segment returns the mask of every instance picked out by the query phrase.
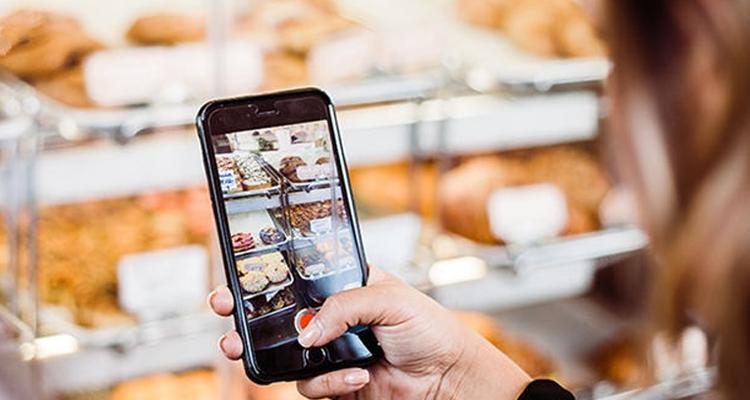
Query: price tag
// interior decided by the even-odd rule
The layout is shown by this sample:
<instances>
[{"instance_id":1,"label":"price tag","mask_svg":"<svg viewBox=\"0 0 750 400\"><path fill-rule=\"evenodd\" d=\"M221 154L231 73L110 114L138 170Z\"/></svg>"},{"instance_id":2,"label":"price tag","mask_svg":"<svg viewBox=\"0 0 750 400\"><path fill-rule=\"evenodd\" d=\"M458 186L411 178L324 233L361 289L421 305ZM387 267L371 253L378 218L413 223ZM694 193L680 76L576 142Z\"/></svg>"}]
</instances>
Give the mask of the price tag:
<instances>
[{"instance_id":1,"label":"price tag","mask_svg":"<svg viewBox=\"0 0 750 400\"><path fill-rule=\"evenodd\" d=\"M231 193L235 191L239 186L236 175L233 171L229 170L219 170L219 179L222 192L227 193Z\"/></svg>"},{"instance_id":2,"label":"price tag","mask_svg":"<svg viewBox=\"0 0 750 400\"><path fill-rule=\"evenodd\" d=\"M325 217L327 218L315 219L310 221L310 229L313 233L320 234L326 233L330 231L332 227L332 222L331 217Z\"/></svg>"},{"instance_id":3,"label":"price tag","mask_svg":"<svg viewBox=\"0 0 750 400\"><path fill-rule=\"evenodd\" d=\"M506 188L499 189L491 194L487 203L490 228L495 237L508 243L526 244L543 239L556 236L562 232L567 224L567 203L564 195L556 186L549 184L532 185Z\"/></svg>"},{"instance_id":4,"label":"price tag","mask_svg":"<svg viewBox=\"0 0 750 400\"><path fill-rule=\"evenodd\" d=\"M331 176L331 165L328 163L324 164L316 165L305 165L297 167L296 171L297 175L301 180L306 181L318 179L325 179Z\"/></svg>"},{"instance_id":5,"label":"price tag","mask_svg":"<svg viewBox=\"0 0 750 400\"><path fill-rule=\"evenodd\" d=\"M192 312L204 304L208 286L208 255L202 246L186 246L170 249L129 255L121 258L118 264L118 294L121 307L142 320L150 320Z\"/></svg>"}]
</instances>

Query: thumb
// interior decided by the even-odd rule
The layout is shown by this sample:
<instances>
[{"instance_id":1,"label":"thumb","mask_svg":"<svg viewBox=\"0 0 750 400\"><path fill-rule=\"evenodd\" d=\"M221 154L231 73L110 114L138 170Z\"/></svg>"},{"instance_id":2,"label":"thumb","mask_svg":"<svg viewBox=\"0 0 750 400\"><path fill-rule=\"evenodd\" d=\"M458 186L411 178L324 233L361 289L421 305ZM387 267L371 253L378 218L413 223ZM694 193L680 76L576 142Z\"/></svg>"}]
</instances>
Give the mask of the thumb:
<instances>
[{"instance_id":1,"label":"thumb","mask_svg":"<svg viewBox=\"0 0 750 400\"><path fill-rule=\"evenodd\" d=\"M378 284L341 292L328 298L308 326L299 334L298 341L304 347L320 347L343 335L351 327L361 325L371 325L390 326L402 323L406 318L394 305L393 299L400 297L398 287L394 285Z\"/></svg>"}]
</instances>

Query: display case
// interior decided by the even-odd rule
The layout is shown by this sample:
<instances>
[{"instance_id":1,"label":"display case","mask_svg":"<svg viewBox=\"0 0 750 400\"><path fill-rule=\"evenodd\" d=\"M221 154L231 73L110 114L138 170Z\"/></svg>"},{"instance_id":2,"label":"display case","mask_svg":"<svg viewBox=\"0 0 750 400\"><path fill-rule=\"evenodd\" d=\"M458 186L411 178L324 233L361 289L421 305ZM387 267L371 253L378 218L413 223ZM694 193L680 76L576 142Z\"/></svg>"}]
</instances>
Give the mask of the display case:
<instances>
[{"instance_id":1,"label":"display case","mask_svg":"<svg viewBox=\"0 0 750 400\"><path fill-rule=\"evenodd\" d=\"M601 210L616 185L597 153L604 116L601 88L610 68L604 51L572 1L561 1L567 23L552 30L550 20L538 21L538 1L523 2L531 9L495 9L497 1L477 0L393 2L292 0L224 1L128 2L119 5L38 1L33 4L56 13L21 15L21 20L47 36L59 29L75 36L58 63L43 71L24 71L0 57L0 65L16 73L3 76L0 91L23 97L30 116L31 144L2 146L6 195L2 268L4 304L30 334L13 348L34 350L19 358L36 373L38 398L59 398L79 394L109 398L137 398L138 390L196 385L204 400L249 394L262 399L285 398L245 387L241 373L221 361L214 342L231 325L209 314L202 300L210 287L223 282L198 142L192 126L197 108L205 98L314 84L328 91L335 102L369 262L390 270L451 308L481 312L501 327L494 343L536 373L560 377L584 398L605 398L625 388L602 383L588 354L633 323L589 296L598 270L629 260L648 245L646 235L625 217L605 218ZM315 222L336 216L336 176L315 173L322 155L309 145L293 154L280 150L277 138L251 133L229 134L219 146L226 157L227 206L237 260L246 266L287 263L290 257L305 265L244 298L252 320L285 313L292 307L288 290L301 285L323 286L333 267L324 257L330 248L350 245ZM138 289L179 277L169 294L185 300L178 306ZM589 48L571 48L571 38L584 38ZM0 13L7 14L24 4L0 5ZM585 337L573 322L592 327ZM530 222L507 217L531 214ZM31 217L17 218L20 205Z\"/></svg>"}]
</instances>

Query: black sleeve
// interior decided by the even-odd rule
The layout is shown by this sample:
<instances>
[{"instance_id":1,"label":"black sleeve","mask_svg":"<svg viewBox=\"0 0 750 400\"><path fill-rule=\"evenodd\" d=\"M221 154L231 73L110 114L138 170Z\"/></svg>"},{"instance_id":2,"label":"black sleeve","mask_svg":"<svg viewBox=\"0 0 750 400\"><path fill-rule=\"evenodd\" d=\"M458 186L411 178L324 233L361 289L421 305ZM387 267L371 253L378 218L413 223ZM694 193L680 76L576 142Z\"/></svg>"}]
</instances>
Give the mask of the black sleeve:
<instances>
[{"instance_id":1,"label":"black sleeve","mask_svg":"<svg viewBox=\"0 0 750 400\"><path fill-rule=\"evenodd\" d=\"M518 400L576 400L572 394L557 383L551 380L540 379L532 381L526 388L520 396Z\"/></svg>"}]
</instances>

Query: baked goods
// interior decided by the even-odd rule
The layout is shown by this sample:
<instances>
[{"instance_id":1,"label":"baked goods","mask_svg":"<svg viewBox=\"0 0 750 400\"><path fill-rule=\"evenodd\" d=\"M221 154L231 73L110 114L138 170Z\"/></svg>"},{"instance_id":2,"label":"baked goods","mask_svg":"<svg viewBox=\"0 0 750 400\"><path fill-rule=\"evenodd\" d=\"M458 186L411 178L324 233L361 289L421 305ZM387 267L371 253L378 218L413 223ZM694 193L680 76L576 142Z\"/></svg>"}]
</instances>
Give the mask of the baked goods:
<instances>
[{"instance_id":1,"label":"baked goods","mask_svg":"<svg viewBox=\"0 0 750 400\"><path fill-rule=\"evenodd\" d=\"M15 12L0 19L0 66L18 76L25 79L37 79L51 76L55 72L74 66L86 55L102 47L100 43L83 31L80 25L70 18L55 13L24 10Z\"/></svg>"},{"instance_id":2,"label":"baked goods","mask_svg":"<svg viewBox=\"0 0 750 400\"><path fill-rule=\"evenodd\" d=\"M555 371L555 366L553 362L537 348L530 343L506 333L499 324L494 321L491 317L478 313L473 313L461 312L456 314L460 321L476 331L521 367L526 372L533 377L538 377L551 374Z\"/></svg>"},{"instance_id":3,"label":"baked goods","mask_svg":"<svg viewBox=\"0 0 750 400\"><path fill-rule=\"evenodd\" d=\"M248 155L238 154L235 159L237 168L241 176L243 189L246 190L257 190L272 187L272 182L270 176L264 171L258 161Z\"/></svg>"},{"instance_id":4,"label":"baked goods","mask_svg":"<svg viewBox=\"0 0 750 400\"><path fill-rule=\"evenodd\" d=\"M325 201L291 205L289 208L289 215L291 226L300 231L303 235L308 236L315 234L324 233L330 230L333 226L333 222L325 219L332 215L332 203L329 199ZM339 198L337 201L337 216L342 219L345 217L345 211L343 201Z\"/></svg>"},{"instance_id":5,"label":"baked goods","mask_svg":"<svg viewBox=\"0 0 750 400\"><path fill-rule=\"evenodd\" d=\"M132 323L132 319L120 310L117 295L117 266L120 258L130 254L192 244L207 245L213 228L211 207L207 190L203 187L185 190L153 193L137 196L90 201L73 204L47 206L40 208L37 234L38 248L39 298L42 303L63 307L68 310L76 323L89 327L111 326Z\"/></svg>"},{"instance_id":6,"label":"baked goods","mask_svg":"<svg viewBox=\"0 0 750 400\"><path fill-rule=\"evenodd\" d=\"M330 162L330 158L327 156L322 156L316 160L316 165L322 165L329 164Z\"/></svg>"},{"instance_id":7,"label":"baked goods","mask_svg":"<svg viewBox=\"0 0 750 400\"><path fill-rule=\"evenodd\" d=\"M220 393L218 380L215 372L208 370L199 370L178 374L159 374L135 379L119 384L113 389L109 400L131 400L135 399L142 400L171 399L198 400L211 400L217 398Z\"/></svg>"},{"instance_id":8,"label":"baked goods","mask_svg":"<svg viewBox=\"0 0 750 400\"><path fill-rule=\"evenodd\" d=\"M260 239L264 244L269 245L275 244L283 242L285 238L284 234L277 229L273 227L269 226L264 228L260 230L259 235Z\"/></svg>"},{"instance_id":9,"label":"baked goods","mask_svg":"<svg viewBox=\"0 0 750 400\"><path fill-rule=\"evenodd\" d=\"M142 45L171 45L179 43L200 41L206 37L206 24L204 18L197 16L178 14L159 14L141 17L135 20L128 30L126 36L128 40L135 44Z\"/></svg>"},{"instance_id":10,"label":"baked goods","mask_svg":"<svg viewBox=\"0 0 750 400\"><path fill-rule=\"evenodd\" d=\"M233 250L239 252L250 250L256 247L256 243L252 234L246 233L236 233L231 235L231 239Z\"/></svg>"},{"instance_id":11,"label":"baked goods","mask_svg":"<svg viewBox=\"0 0 750 400\"><path fill-rule=\"evenodd\" d=\"M257 298L245 303L248 319L252 319L260 317L295 304L294 292L289 288L285 288L274 295L268 301L263 298Z\"/></svg>"},{"instance_id":12,"label":"baked goods","mask_svg":"<svg viewBox=\"0 0 750 400\"><path fill-rule=\"evenodd\" d=\"M305 85L308 81L308 72L305 57L301 55L278 51L267 53L264 57L264 66L265 76L262 88L268 90L283 88L294 87Z\"/></svg>"},{"instance_id":13,"label":"baked goods","mask_svg":"<svg viewBox=\"0 0 750 400\"><path fill-rule=\"evenodd\" d=\"M327 261L322 253L314 250L310 250L301 252L296 253L297 259L296 265L300 274L305 277L309 278L326 274L332 271L331 266Z\"/></svg>"},{"instance_id":14,"label":"baked goods","mask_svg":"<svg viewBox=\"0 0 750 400\"><path fill-rule=\"evenodd\" d=\"M281 159L280 163L279 172L292 182L301 182L301 181L297 174L297 169L298 167L307 165L301 157L295 156L288 156Z\"/></svg>"},{"instance_id":15,"label":"baked goods","mask_svg":"<svg viewBox=\"0 0 750 400\"><path fill-rule=\"evenodd\" d=\"M546 57L600 57L605 55L606 50L586 12L579 3L573 0L458 0L459 15L468 22L484 27L503 31L514 44L531 53Z\"/></svg>"},{"instance_id":16,"label":"baked goods","mask_svg":"<svg viewBox=\"0 0 750 400\"><path fill-rule=\"evenodd\" d=\"M263 291L270 284L280 284L285 282L289 277L289 272L288 267L281 253L277 252L273 252L259 256L242 259L237 262L237 269L240 276L240 280L245 290L252 294Z\"/></svg>"},{"instance_id":17,"label":"baked goods","mask_svg":"<svg viewBox=\"0 0 750 400\"><path fill-rule=\"evenodd\" d=\"M278 284L284 282L288 277L289 271L285 264L274 263L272 264L267 264L263 271L268 278L271 283Z\"/></svg>"},{"instance_id":18,"label":"baked goods","mask_svg":"<svg viewBox=\"0 0 750 400\"><path fill-rule=\"evenodd\" d=\"M240 277L240 283L243 289L249 293L252 294L258 293L262 291L267 287L269 283L269 279L263 271L255 270L250 270Z\"/></svg>"},{"instance_id":19,"label":"baked goods","mask_svg":"<svg viewBox=\"0 0 750 400\"><path fill-rule=\"evenodd\" d=\"M95 105L87 94L81 66L77 66L60 71L47 78L37 79L33 83L38 91L55 100L69 106L83 108L93 108Z\"/></svg>"},{"instance_id":20,"label":"baked goods","mask_svg":"<svg viewBox=\"0 0 750 400\"><path fill-rule=\"evenodd\" d=\"M490 230L487 207L488 199L493 192L500 188L539 183L550 183L559 188L565 195L568 206L568 226L564 233L569 234L583 233L598 229L599 225L597 217L599 205L606 194L609 187L608 179L595 158L583 149L572 145L509 153L499 156L487 156L471 159L458 167L448 172L441 180L439 190L440 217L444 227L448 230L482 243L501 243Z\"/></svg>"},{"instance_id":21,"label":"baked goods","mask_svg":"<svg viewBox=\"0 0 750 400\"><path fill-rule=\"evenodd\" d=\"M242 178L233 157L229 156L216 156L216 162L220 184L223 193L228 194L237 193L243 191Z\"/></svg>"}]
</instances>

